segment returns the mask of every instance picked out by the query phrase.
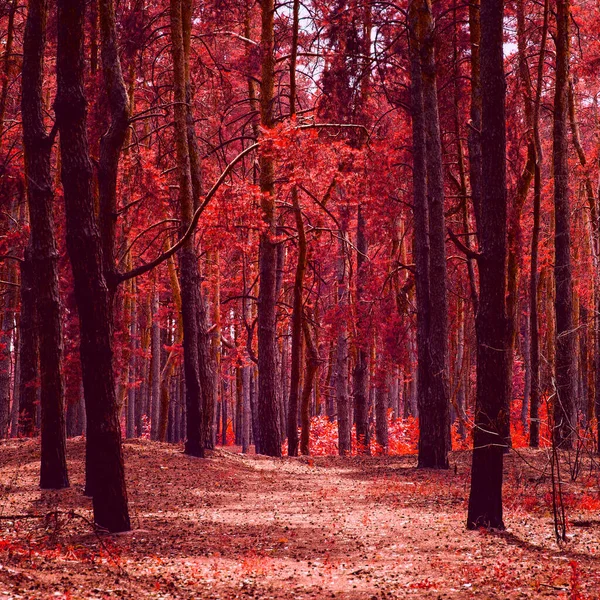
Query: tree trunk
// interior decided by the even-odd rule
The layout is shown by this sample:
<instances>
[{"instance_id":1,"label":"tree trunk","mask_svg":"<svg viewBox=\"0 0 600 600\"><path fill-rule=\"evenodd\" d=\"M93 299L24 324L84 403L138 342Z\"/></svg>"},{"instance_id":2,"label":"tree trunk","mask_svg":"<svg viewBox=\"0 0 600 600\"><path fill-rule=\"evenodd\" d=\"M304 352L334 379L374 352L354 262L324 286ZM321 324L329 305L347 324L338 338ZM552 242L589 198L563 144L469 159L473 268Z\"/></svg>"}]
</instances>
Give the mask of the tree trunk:
<instances>
[{"instance_id":1,"label":"tree trunk","mask_svg":"<svg viewBox=\"0 0 600 600\"><path fill-rule=\"evenodd\" d=\"M19 381L14 383L20 387L19 393L20 401L18 426L19 436L32 437L36 434L35 417L36 409L38 366L38 353L39 349L36 316L36 308L33 267L31 255L31 243L25 249L24 260L21 264L21 287L20 292L21 310L19 328L20 326L20 374Z\"/></svg>"},{"instance_id":2,"label":"tree trunk","mask_svg":"<svg viewBox=\"0 0 600 600\"><path fill-rule=\"evenodd\" d=\"M342 229L341 233L342 239L339 244L339 252L337 268L338 302L338 311L342 315L338 327L334 373L338 428L338 451L341 457L350 455L352 449L351 444L351 419L348 386L349 357L348 352L348 336L344 313L347 309L348 284L346 273L346 232Z\"/></svg>"},{"instance_id":3,"label":"tree trunk","mask_svg":"<svg viewBox=\"0 0 600 600\"><path fill-rule=\"evenodd\" d=\"M15 26L14 28L15 17L19 4L16 0L12 0L8 9L8 19L5 42L4 43L4 52L2 86L0 90L0 142L4 133L4 121L9 90L11 82L11 78L13 66L16 62L14 59L13 48Z\"/></svg>"},{"instance_id":4,"label":"tree trunk","mask_svg":"<svg viewBox=\"0 0 600 600\"><path fill-rule=\"evenodd\" d=\"M46 0L31 0L29 7L23 47L22 94L23 135L25 150L25 166L28 180L27 197L29 207L30 223L33 294L37 311L42 418L40 487L44 489L69 487L66 460L66 430L62 365L63 349L60 300L58 281L58 256L55 237L53 213L53 194L51 170L51 151L53 144L53 136L48 136L45 129L43 115L42 88L47 10Z\"/></svg>"},{"instance_id":5,"label":"tree trunk","mask_svg":"<svg viewBox=\"0 0 600 600\"><path fill-rule=\"evenodd\" d=\"M251 394L251 371L252 367L248 366L244 366L242 369L242 394L243 398L241 426L241 437L242 453L248 453L250 444L251 414L250 398Z\"/></svg>"},{"instance_id":6,"label":"tree trunk","mask_svg":"<svg viewBox=\"0 0 600 600\"><path fill-rule=\"evenodd\" d=\"M418 373L418 400L420 421L419 450L419 468L448 468L448 452L450 448L450 428L448 374L448 337L443 178L436 82L436 70L433 46L433 25L430 4L425 0L413 0L410 5L411 39L411 95L413 119L413 186L415 225L414 246L416 269Z\"/></svg>"},{"instance_id":7,"label":"tree trunk","mask_svg":"<svg viewBox=\"0 0 600 600\"><path fill-rule=\"evenodd\" d=\"M482 116L481 146L482 150L482 180L487 184L482 188L479 269L480 288L479 307L476 322L477 346L477 389L471 486L467 522L467 528L489 527L503 529L502 500L503 460L505 423L508 416L505 412L508 370L507 363L506 267L507 259L506 235L507 225L505 101L505 82L503 58L503 22L504 4L502 0L481 0L481 60Z\"/></svg>"},{"instance_id":8,"label":"tree trunk","mask_svg":"<svg viewBox=\"0 0 600 600\"><path fill-rule=\"evenodd\" d=\"M98 0L101 43L101 60L105 91L107 96L110 118L109 127L100 140L100 154L98 166L99 224L102 246L105 276L109 285L114 292L115 274L114 254L117 213L117 190L118 168L121 151L129 126L129 100L123 76L119 57L114 0Z\"/></svg>"},{"instance_id":9,"label":"tree trunk","mask_svg":"<svg viewBox=\"0 0 600 600\"><path fill-rule=\"evenodd\" d=\"M155 440L159 439L159 418L161 402L161 347L159 317L159 292L155 289L152 294L151 331L151 364L150 368L151 374L151 397L150 401L151 411L151 439Z\"/></svg>"},{"instance_id":10,"label":"tree trunk","mask_svg":"<svg viewBox=\"0 0 600 600\"><path fill-rule=\"evenodd\" d=\"M91 165L86 128L86 101L84 93L84 26L85 4L82 0L58 0L57 94L55 108L60 133L61 175L64 192L67 235L67 247L73 271L75 294L79 315L81 339L80 348L82 372L86 402L90 488L93 495L94 519L97 525L113 532L130 530L119 421L112 360L111 296L104 276L101 238L94 216L94 203Z\"/></svg>"},{"instance_id":11,"label":"tree trunk","mask_svg":"<svg viewBox=\"0 0 600 600\"><path fill-rule=\"evenodd\" d=\"M293 292L293 305L291 321L291 347L290 388L287 418L288 456L297 456L299 443L297 418L300 389L303 324L303 289L307 258L307 246L302 214L298 199L298 188L294 185L291 190L291 194L298 235L298 255ZM294 118L296 114L296 68L298 44L299 18L299 0L294 0L293 9L292 42L290 65L290 117Z\"/></svg>"},{"instance_id":12,"label":"tree trunk","mask_svg":"<svg viewBox=\"0 0 600 600\"><path fill-rule=\"evenodd\" d=\"M139 347L138 336L138 321L137 308L138 302L135 293L136 289L135 280L131 280L131 312L130 335L131 350L129 357L129 385L127 395L126 438L135 438L135 420L137 399L138 395L137 393L136 382L138 375L139 361L137 355L137 348Z\"/></svg>"},{"instance_id":13,"label":"tree trunk","mask_svg":"<svg viewBox=\"0 0 600 600\"><path fill-rule=\"evenodd\" d=\"M356 361L353 371L353 383L357 449L358 453L370 455L369 398L368 382L369 378L369 365L368 350L358 341L356 348ZM364 270L367 257L368 245L365 230L366 226L362 206L358 206L356 248L357 252L356 297L357 328L360 339L364 338L366 332L360 329L364 321L361 315L365 290L364 281L365 275Z\"/></svg>"},{"instance_id":14,"label":"tree trunk","mask_svg":"<svg viewBox=\"0 0 600 600\"><path fill-rule=\"evenodd\" d=\"M570 42L569 38L570 4L569 0L557 0L557 28L555 41L556 51L556 79L554 105L553 143L554 199L555 225L555 259L554 266L556 297L555 302L556 328L555 336L556 352L555 366L556 394L553 405L553 439L559 447L572 448L576 426L575 416L576 332L574 328L572 269L570 253L570 211L569 188L568 143L568 95Z\"/></svg>"},{"instance_id":15,"label":"tree trunk","mask_svg":"<svg viewBox=\"0 0 600 600\"><path fill-rule=\"evenodd\" d=\"M190 456L204 457L205 433L199 355L199 327L200 281L197 255L192 235L179 251L180 261L180 279L182 302L182 308L184 367L186 391L187 425L185 452ZM174 74L173 79L175 105L174 109L175 121L175 137L180 186L179 192L180 196L182 231L187 229L191 221L193 213L193 195L189 148L189 142L187 134L186 77L182 9L182 0L170 0L171 36Z\"/></svg>"},{"instance_id":16,"label":"tree trunk","mask_svg":"<svg viewBox=\"0 0 600 600\"><path fill-rule=\"evenodd\" d=\"M387 456L389 449L388 426L389 391L391 387L391 383L389 373L385 378L385 382L375 388L375 401L376 423L376 440L383 454Z\"/></svg>"},{"instance_id":17,"label":"tree trunk","mask_svg":"<svg viewBox=\"0 0 600 600\"><path fill-rule=\"evenodd\" d=\"M306 341L306 360L301 402L301 429L300 452L303 455L309 455L310 423L310 404L315 381L320 363L317 346L308 322L305 317L302 318L303 323L304 337Z\"/></svg>"},{"instance_id":18,"label":"tree trunk","mask_svg":"<svg viewBox=\"0 0 600 600\"><path fill-rule=\"evenodd\" d=\"M265 230L260 234L259 265L258 332L258 411L260 422L260 452L269 456L281 457L281 442L279 406L277 391L277 342L276 338L277 268L277 250L275 220L275 207L274 160L263 150L259 156L261 201ZM260 106L261 124L264 129L272 129L275 123L273 111L275 62L274 53L274 0L261 0L261 42L262 64Z\"/></svg>"},{"instance_id":19,"label":"tree trunk","mask_svg":"<svg viewBox=\"0 0 600 600\"><path fill-rule=\"evenodd\" d=\"M539 445L539 435L540 429L539 416L540 394L540 359L538 305L538 293L539 271L538 266L539 244L541 199L541 176L540 161L536 159L534 177L533 222L531 248L531 263L529 296L530 312L529 316L530 338L530 358L531 384L529 413L530 429L529 446L536 449Z\"/></svg>"},{"instance_id":20,"label":"tree trunk","mask_svg":"<svg viewBox=\"0 0 600 600\"><path fill-rule=\"evenodd\" d=\"M471 191L471 198L473 206L478 240L481 221L482 175L482 149L481 145L482 111L481 66L481 33L480 10L480 0L472 0L469 4L469 34L470 38L471 88L470 118L468 134L469 166L469 175Z\"/></svg>"},{"instance_id":21,"label":"tree trunk","mask_svg":"<svg viewBox=\"0 0 600 600\"><path fill-rule=\"evenodd\" d=\"M533 125L536 156L534 174L533 221L531 248L531 261L529 302L530 312L529 316L530 338L530 369L531 373L529 414L530 418L530 447L537 448L539 443L540 370L539 325L538 320L538 291L539 279L538 264L542 182L541 177L541 167L543 159L539 127L539 113L541 101L545 55L548 30L549 8L549 0L544 1L544 16L537 73L536 94L533 110Z\"/></svg>"}]
</instances>

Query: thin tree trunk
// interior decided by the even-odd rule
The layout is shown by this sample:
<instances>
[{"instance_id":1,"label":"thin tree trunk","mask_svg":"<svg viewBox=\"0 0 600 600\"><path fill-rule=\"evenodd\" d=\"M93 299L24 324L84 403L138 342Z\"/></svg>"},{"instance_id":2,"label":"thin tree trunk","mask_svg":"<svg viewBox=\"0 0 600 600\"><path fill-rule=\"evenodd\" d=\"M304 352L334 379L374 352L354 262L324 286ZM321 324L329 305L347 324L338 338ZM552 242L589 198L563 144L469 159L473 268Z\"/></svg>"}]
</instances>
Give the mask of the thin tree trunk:
<instances>
[{"instance_id":1,"label":"thin tree trunk","mask_svg":"<svg viewBox=\"0 0 600 600\"><path fill-rule=\"evenodd\" d=\"M201 380L199 360L199 337L200 281L198 267L198 259L192 235L179 251L180 261L180 279L182 303L184 366L186 391L187 425L185 452L191 456L204 457L205 433ZM186 86L186 72L183 29L182 0L170 0L171 36L174 74L173 79L175 106L175 134L177 162L179 168L181 217L182 230L185 231L191 222L193 211L193 194L188 135L187 130Z\"/></svg>"},{"instance_id":2,"label":"thin tree trunk","mask_svg":"<svg viewBox=\"0 0 600 600\"><path fill-rule=\"evenodd\" d=\"M310 404L315 381L320 363L320 359L318 353L318 349L307 319L303 317L303 322L304 338L306 342L306 357L305 370L301 402L301 428L300 451L302 455L309 455L310 425Z\"/></svg>"},{"instance_id":3,"label":"thin tree trunk","mask_svg":"<svg viewBox=\"0 0 600 600\"><path fill-rule=\"evenodd\" d=\"M368 383L369 379L369 361L368 350L359 342L356 347L356 361L353 372L354 411L356 427L357 449L358 453L370 454L369 397ZM366 225L362 208L359 204L357 219L357 236L356 240L357 260L356 283L356 298L357 328L361 339L366 332L359 329L364 320L361 315L365 290L364 280L365 276L364 270L367 258L368 246L366 235Z\"/></svg>"},{"instance_id":4,"label":"thin tree trunk","mask_svg":"<svg viewBox=\"0 0 600 600\"><path fill-rule=\"evenodd\" d=\"M152 292L151 333L151 364L150 368L151 374L151 397L150 401L151 413L151 439L156 440L158 439L160 405L161 359L161 347L159 319L159 295L156 289Z\"/></svg>"},{"instance_id":5,"label":"thin tree trunk","mask_svg":"<svg viewBox=\"0 0 600 600\"><path fill-rule=\"evenodd\" d=\"M573 289L571 257L569 179L568 148L568 100L570 43L569 38L570 4L569 0L557 0L557 28L555 41L556 51L556 78L554 103L553 144L554 200L555 224L555 258L554 267L556 294L555 303L556 327L555 337L556 351L555 367L556 393L553 405L553 437L556 444L564 448L572 448L576 426L575 417L576 332L574 328L573 309Z\"/></svg>"},{"instance_id":6,"label":"thin tree trunk","mask_svg":"<svg viewBox=\"0 0 600 600\"><path fill-rule=\"evenodd\" d=\"M4 132L4 124L9 88L11 81L12 70L15 63L13 52L14 34L15 29L14 24L18 6L17 0L12 0L8 9L8 19L5 42L4 43L4 52L2 86L0 90L0 141L2 140Z\"/></svg>"},{"instance_id":7,"label":"thin tree trunk","mask_svg":"<svg viewBox=\"0 0 600 600\"><path fill-rule=\"evenodd\" d=\"M471 91L470 116L468 135L469 165L469 175L471 191L471 200L473 205L478 241L481 222L482 172L482 149L481 145L482 111L481 64L481 33L480 10L480 0L472 0L469 4L469 25L471 73L470 71Z\"/></svg>"},{"instance_id":8,"label":"thin tree trunk","mask_svg":"<svg viewBox=\"0 0 600 600\"><path fill-rule=\"evenodd\" d=\"M275 220L275 167L273 158L263 151L259 155L261 204L265 229L260 235L259 260L258 337L258 412L260 420L260 453L276 457L281 456L281 442L279 404L277 393L277 342L276 338L277 268L277 250ZM260 106L261 124L264 129L271 129L274 125L274 72L275 68L274 45L274 0L261 0L261 42L262 62Z\"/></svg>"},{"instance_id":9,"label":"thin tree trunk","mask_svg":"<svg viewBox=\"0 0 600 600\"><path fill-rule=\"evenodd\" d=\"M531 265L529 298L530 356L531 386L529 411L530 421L530 434L529 445L534 448L539 446L540 365L539 331L538 314L538 295L539 275L538 268L541 198L542 187L541 174L541 167L543 159L539 128L539 113L540 109L547 36L548 32L549 6L549 0L544 1L544 16L537 73L536 94L533 111L533 125L536 156L534 174L533 221L531 248Z\"/></svg>"},{"instance_id":10,"label":"thin tree trunk","mask_svg":"<svg viewBox=\"0 0 600 600\"><path fill-rule=\"evenodd\" d=\"M351 455L351 424L348 384L349 358L348 349L348 336L347 327L343 317L338 324L337 343L336 348L334 373L338 428L338 451L341 456ZM337 268L338 300L338 311L343 315L347 307L348 285L346 271L346 232L341 231L342 239L339 244L339 252Z\"/></svg>"},{"instance_id":11,"label":"thin tree trunk","mask_svg":"<svg viewBox=\"0 0 600 600\"><path fill-rule=\"evenodd\" d=\"M242 453L246 454L249 450L250 442L251 414L250 398L251 394L251 371L252 367L248 366L244 366L242 369L242 394L243 398L241 426L241 437Z\"/></svg>"},{"instance_id":12,"label":"thin tree trunk","mask_svg":"<svg viewBox=\"0 0 600 600\"><path fill-rule=\"evenodd\" d=\"M448 452L450 448L450 420L449 416L447 308L443 178L436 83L435 62L433 51L433 27L430 4L425 0L412 0L409 9L411 32L411 92L413 127L413 186L415 223L414 248L416 268L418 371L419 440L419 466L423 468L448 468Z\"/></svg>"},{"instance_id":13,"label":"thin tree trunk","mask_svg":"<svg viewBox=\"0 0 600 600\"><path fill-rule=\"evenodd\" d=\"M129 359L129 384L127 396L126 435L127 438L135 438L135 421L137 398L137 391L136 382L138 374L139 362L137 355L137 350L139 346L138 337L138 323L137 308L136 287L135 280L131 280L131 310L130 339L131 349Z\"/></svg>"},{"instance_id":14,"label":"thin tree trunk","mask_svg":"<svg viewBox=\"0 0 600 600\"><path fill-rule=\"evenodd\" d=\"M38 334L36 320L36 296L34 290L34 278L31 254L32 250L30 243L25 250L24 260L21 264L21 279L20 298L21 304L20 325L20 376L18 381L20 402L18 425L19 436L32 437L36 434L35 418L37 393L38 361Z\"/></svg>"}]
</instances>

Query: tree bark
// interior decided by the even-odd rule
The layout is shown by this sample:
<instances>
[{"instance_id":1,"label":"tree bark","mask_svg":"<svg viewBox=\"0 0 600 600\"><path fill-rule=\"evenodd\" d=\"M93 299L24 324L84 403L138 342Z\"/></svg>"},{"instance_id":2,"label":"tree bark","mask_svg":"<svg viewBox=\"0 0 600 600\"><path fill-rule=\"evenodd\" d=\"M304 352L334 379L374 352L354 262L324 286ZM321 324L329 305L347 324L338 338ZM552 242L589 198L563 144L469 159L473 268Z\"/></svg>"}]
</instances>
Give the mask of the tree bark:
<instances>
[{"instance_id":1,"label":"tree bark","mask_svg":"<svg viewBox=\"0 0 600 600\"><path fill-rule=\"evenodd\" d=\"M315 381L320 363L317 346L309 325L307 319L303 317L304 338L306 341L306 360L301 402L301 428L300 451L301 455L308 455L310 452L309 444L310 434L310 404Z\"/></svg>"},{"instance_id":2,"label":"tree bark","mask_svg":"<svg viewBox=\"0 0 600 600\"><path fill-rule=\"evenodd\" d=\"M413 184L415 227L415 249L417 304L418 389L419 417L419 468L448 468L448 452L450 448L450 421L449 408L447 299L443 175L436 81L436 70L433 45L433 25L430 3L426 0L412 0L409 10L411 29L411 95L413 119Z\"/></svg>"},{"instance_id":3,"label":"tree bark","mask_svg":"<svg viewBox=\"0 0 600 600\"><path fill-rule=\"evenodd\" d=\"M548 30L549 8L549 0L544 1L544 16L537 72L536 94L533 110L533 129L536 154L534 176L533 221L531 248L531 262L529 300L530 312L529 316L530 338L530 369L531 373L529 414L530 420L530 434L529 445L534 448L539 446L539 434L540 426L539 421L540 387L540 360L538 306L538 287L540 279L538 265L542 182L541 175L541 168L543 159L539 127L539 115L543 82L544 65Z\"/></svg>"},{"instance_id":4,"label":"tree bark","mask_svg":"<svg viewBox=\"0 0 600 600\"><path fill-rule=\"evenodd\" d=\"M91 164L86 128L86 101L84 91L84 26L85 2L81 0L59 0L58 9L57 93L55 108L60 133L61 175L64 192L67 233L67 247L73 271L75 294L79 315L81 336L80 349L87 418L87 451L89 458L91 491L93 495L94 519L97 525L113 532L130 530L117 402L114 384L110 295L104 275L101 239L94 216L94 201Z\"/></svg>"},{"instance_id":5,"label":"tree bark","mask_svg":"<svg viewBox=\"0 0 600 600\"><path fill-rule=\"evenodd\" d=\"M185 449L186 454L199 457L204 457L205 432L199 359L199 308L200 280L198 266L198 259L192 235L186 242L179 252L180 260L180 278L182 305L184 367L186 391L187 425ZM186 80L182 9L182 0L170 0L171 37L174 73L173 78L174 93L175 137L178 170L179 168L181 219L182 231L186 230L191 221L193 212L193 195L188 136L187 131Z\"/></svg>"},{"instance_id":6,"label":"tree bark","mask_svg":"<svg viewBox=\"0 0 600 600\"><path fill-rule=\"evenodd\" d=\"M338 428L338 451L341 457L350 455L352 449L351 438L351 429L352 425L350 409L348 386L349 363L348 344L348 333L344 314L347 309L348 286L346 270L346 238L347 234L343 228L340 233L342 237L339 244L339 253L337 263L337 292L338 310L341 316L338 326L334 373Z\"/></svg>"},{"instance_id":7,"label":"tree bark","mask_svg":"<svg viewBox=\"0 0 600 600\"><path fill-rule=\"evenodd\" d=\"M264 224L264 229L260 236L259 259L258 334L258 411L260 422L260 452L275 457L281 456L280 410L277 393L277 343L276 339L277 267L277 251L275 219L275 168L273 159L263 149L259 155L261 202ZM274 0L261 0L261 40L262 68L260 90L260 108L261 124L264 129L274 128L274 71L275 67L274 46Z\"/></svg>"},{"instance_id":8,"label":"tree bark","mask_svg":"<svg viewBox=\"0 0 600 600\"><path fill-rule=\"evenodd\" d=\"M472 0L469 4L469 35L470 39L471 87L470 120L468 134L469 166L469 175L471 191L471 199L473 206L478 240L481 223L482 170L482 154L481 139L482 117L481 60L481 33L480 10L480 0Z\"/></svg>"},{"instance_id":9,"label":"tree bark","mask_svg":"<svg viewBox=\"0 0 600 600\"><path fill-rule=\"evenodd\" d=\"M370 441L369 410L370 402L368 385L369 377L369 361L368 350L358 341L356 347L356 361L353 371L354 415L356 426L357 452L361 454L370 454ZM357 329L361 339L366 332L360 329L364 321L361 314L365 292L364 280L365 276L364 272L368 249L366 234L366 226L363 209L359 204L357 219L357 236L356 240L357 260L356 283L356 307Z\"/></svg>"},{"instance_id":10,"label":"tree bark","mask_svg":"<svg viewBox=\"0 0 600 600\"><path fill-rule=\"evenodd\" d=\"M575 413L576 335L573 316L573 290L571 257L568 146L568 99L570 42L569 38L570 4L569 0L557 0L557 28L555 41L556 51L556 76L554 106L553 141L554 201L555 223L555 259L554 266L556 297L555 302L556 327L555 338L556 349L555 368L556 391L553 406L553 437L556 444L564 448L572 448L576 426Z\"/></svg>"},{"instance_id":11,"label":"tree bark","mask_svg":"<svg viewBox=\"0 0 600 600\"><path fill-rule=\"evenodd\" d=\"M37 312L42 416L40 488L45 489L59 489L69 486L66 459L66 430L62 365L63 346L61 322L61 312L58 279L58 256L55 237L53 211L53 194L51 170L51 152L54 139L46 133L43 116L42 88L47 11L46 0L32 0L29 5L23 48L22 99L23 136L25 151L25 167L27 175L27 197L29 208L33 292Z\"/></svg>"},{"instance_id":12,"label":"tree bark","mask_svg":"<svg viewBox=\"0 0 600 600\"><path fill-rule=\"evenodd\" d=\"M507 352L508 336L506 306L507 222L505 99L505 80L503 60L503 24L504 2L500 0L481 0L481 61L482 117L481 145L482 151L482 179L487 184L482 188L481 208L479 271L480 286L479 309L476 320L477 350L477 386L472 473L467 522L468 529L482 527L503 529L502 495L504 438L505 423L508 416L505 411L508 370L507 365Z\"/></svg>"},{"instance_id":13,"label":"tree bark","mask_svg":"<svg viewBox=\"0 0 600 600\"><path fill-rule=\"evenodd\" d=\"M25 249L24 259L21 265L21 285L20 292L21 310L19 326L20 330L20 372L18 384L20 389L20 402L18 424L19 435L25 437L33 437L36 433L36 413L38 362L38 352L39 352L34 281L31 243Z\"/></svg>"}]
</instances>

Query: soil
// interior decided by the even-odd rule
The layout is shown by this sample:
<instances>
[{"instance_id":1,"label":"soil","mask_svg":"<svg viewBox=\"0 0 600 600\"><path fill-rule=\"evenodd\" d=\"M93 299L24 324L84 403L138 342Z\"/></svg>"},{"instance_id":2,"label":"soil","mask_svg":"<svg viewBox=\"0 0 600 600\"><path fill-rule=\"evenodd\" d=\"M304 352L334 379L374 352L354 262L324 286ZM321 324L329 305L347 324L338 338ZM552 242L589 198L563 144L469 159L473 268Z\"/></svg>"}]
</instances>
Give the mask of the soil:
<instances>
[{"instance_id":1,"label":"soil","mask_svg":"<svg viewBox=\"0 0 600 600\"><path fill-rule=\"evenodd\" d=\"M571 483L566 462L563 466L563 490L568 519L567 542L556 543L551 505L549 461L547 450L513 452L506 457L505 516L507 532L466 531L465 525L470 453L452 453L450 471L417 470L415 456L348 458L327 457L270 459L253 455L241 455L238 448L217 449L206 459L186 458L180 447L142 440L124 443L133 532L112 536L93 531L90 499L83 496L84 441L78 438L67 442L71 488L60 491L38 490L39 448L35 440L12 440L0 446L0 600L45 598L270 599L499 598L600 598L600 498L596 466L582 462L577 482Z\"/></svg>"}]
</instances>

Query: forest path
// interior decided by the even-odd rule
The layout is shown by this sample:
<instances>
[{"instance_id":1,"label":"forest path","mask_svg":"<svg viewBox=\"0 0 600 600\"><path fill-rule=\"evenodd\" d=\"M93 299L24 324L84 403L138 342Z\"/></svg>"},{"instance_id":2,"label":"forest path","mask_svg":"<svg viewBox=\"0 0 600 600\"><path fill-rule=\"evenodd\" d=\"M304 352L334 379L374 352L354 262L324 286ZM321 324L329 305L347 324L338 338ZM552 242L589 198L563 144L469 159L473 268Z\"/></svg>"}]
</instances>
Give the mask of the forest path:
<instances>
[{"instance_id":1,"label":"forest path","mask_svg":"<svg viewBox=\"0 0 600 600\"><path fill-rule=\"evenodd\" d=\"M465 531L464 524L468 486L469 454L453 453L449 472L416 471L414 457L335 458L323 457L274 460L218 449L206 460L187 458L174 446L144 440L125 443L128 484L134 532L116 537L96 536L82 518L69 516L69 511L90 518L91 501L83 496L83 440L70 440L68 446L71 489L58 492L41 492L36 488L39 452L33 441L12 441L0 448L0 516L59 512L57 519L0 520L0 599L11 598L299 598L538 598L543 597L600 598L596 552L600 552L599 522L591 517L598 512L575 507L579 519L587 518L563 551L553 541L552 521L543 505L544 477L533 477L513 455L507 461L507 534L489 534ZM529 459L543 466L544 452L529 453Z\"/></svg>"}]
</instances>

